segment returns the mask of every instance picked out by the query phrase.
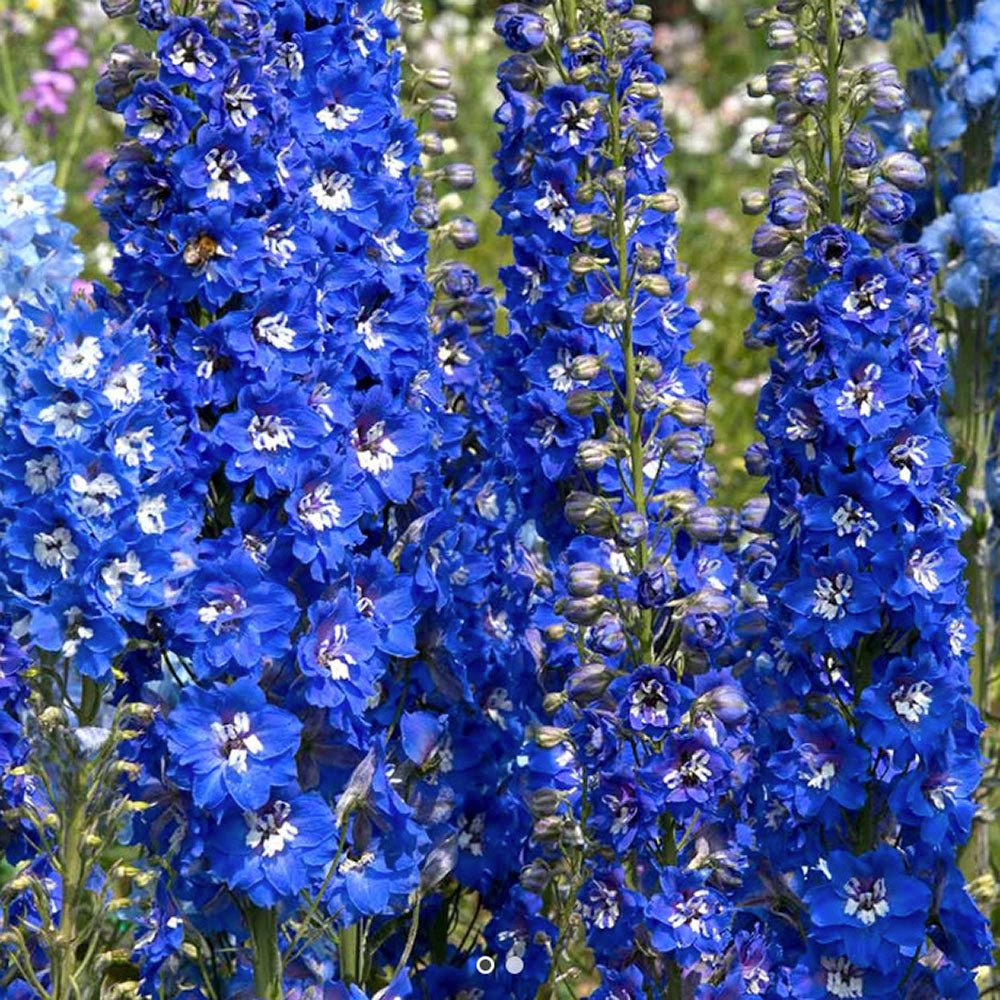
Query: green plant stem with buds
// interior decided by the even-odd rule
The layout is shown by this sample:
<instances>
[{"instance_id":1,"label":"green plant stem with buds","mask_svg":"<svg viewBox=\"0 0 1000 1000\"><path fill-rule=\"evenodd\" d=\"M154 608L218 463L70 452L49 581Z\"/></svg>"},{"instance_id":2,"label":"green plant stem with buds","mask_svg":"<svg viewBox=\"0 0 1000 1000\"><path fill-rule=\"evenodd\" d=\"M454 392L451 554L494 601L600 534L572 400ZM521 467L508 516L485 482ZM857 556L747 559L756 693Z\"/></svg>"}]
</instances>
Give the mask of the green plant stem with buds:
<instances>
[{"instance_id":1,"label":"green plant stem with buds","mask_svg":"<svg viewBox=\"0 0 1000 1000\"><path fill-rule=\"evenodd\" d=\"M81 946L79 920L85 885L88 875L83 862L84 844L88 815L87 809L90 787L86 770L81 769L72 775L66 787L67 796L59 845L59 866L62 900L57 946L51 956L52 1000L78 1000L83 994L78 978L81 970L77 955ZM92 680L84 677L82 684L81 703L78 719L80 726L89 726L94 722L101 703L100 687Z\"/></svg>"},{"instance_id":2,"label":"green plant stem with buds","mask_svg":"<svg viewBox=\"0 0 1000 1000\"><path fill-rule=\"evenodd\" d=\"M828 207L829 220L838 225L842 223L842 196L841 183L843 171L842 158L842 141L839 85L842 51L839 33L838 0L826 0L826 74L827 96L826 113L827 117Z\"/></svg>"}]
</instances>

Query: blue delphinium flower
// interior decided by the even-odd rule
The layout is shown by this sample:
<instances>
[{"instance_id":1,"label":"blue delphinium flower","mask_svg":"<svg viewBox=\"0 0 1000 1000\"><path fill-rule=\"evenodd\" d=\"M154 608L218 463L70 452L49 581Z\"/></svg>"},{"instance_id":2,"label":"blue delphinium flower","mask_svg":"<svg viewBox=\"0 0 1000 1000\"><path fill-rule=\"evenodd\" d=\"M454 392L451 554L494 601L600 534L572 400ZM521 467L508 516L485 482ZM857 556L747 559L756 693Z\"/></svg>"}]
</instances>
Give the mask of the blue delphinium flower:
<instances>
[{"instance_id":1,"label":"blue delphinium flower","mask_svg":"<svg viewBox=\"0 0 1000 1000\"><path fill-rule=\"evenodd\" d=\"M741 661L731 622L740 599L732 559L736 516L706 506L715 474L704 457L712 435L706 421L707 371L686 361L695 317L677 261L676 197L668 191L663 161L671 146L662 126L650 31L629 3L550 14L508 5L499 10L495 29L514 52L501 66L500 147L494 172L501 187L496 209L513 243L514 264L502 273L511 325L498 368L510 416L508 437L526 513L533 518L521 534L533 589L532 641L550 723L529 729L520 780L537 847L521 885L557 902L538 911L563 928L577 903L607 993L634 980L676 997L723 972L735 922L727 891L739 882L744 853L739 841L752 711L730 667ZM695 882L712 902L710 919L693 911L679 942L672 906ZM566 941L556 935L552 960L535 971L544 989L565 976ZM605 859L616 854L627 874L620 886L607 872ZM547 34L557 47L551 56L537 51ZM578 876L555 875L561 865Z\"/></svg>"},{"instance_id":2,"label":"blue delphinium flower","mask_svg":"<svg viewBox=\"0 0 1000 1000\"><path fill-rule=\"evenodd\" d=\"M946 369L932 325L932 262L925 250L898 242L917 202L901 196L919 184L924 172L907 153L882 154L877 143L852 140L849 124L872 112L899 111L899 83L886 63L847 69L844 46L830 42L823 63L805 55L809 40L859 37L837 7L818 27L798 22L804 58L792 75L820 71L838 84L838 101L807 110L826 138L818 148L807 130L788 133L792 149L810 148L826 166L825 175L805 185L794 167L782 165L773 175L770 200L799 189L809 210L799 224L758 241L760 288L748 341L774 347L771 378L762 391L757 420L766 448L759 470L766 473L773 560L758 580L767 602L768 634L746 679L760 708L760 779L755 783L759 892L750 905L763 917L769 952L784 964L793 996L908 997L933 972L948 966L962 991L974 981L973 969L988 958L983 919L974 908L956 864L957 852L970 836L981 724L969 698L968 659L973 636L958 544L964 523L954 500L956 473L938 411ZM939 931L943 906L961 908L969 949ZM866 183L846 183L846 170L861 171ZM887 201L885 184L898 189Z\"/></svg>"},{"instance_id":3,"label":"blue delphinium flower","mask_svg":"<svg viewBox=\"0 0 1000 1000\"><path fill-rule=\"evenodd\" d=\"M512 763L524 739L520 705L536 696L532 660L510 607L520 595L512 493L505 481L493 376L483 360L492 337L493 307L489 291L457 264L429 272L438 301L425 276L434 176L417 181L417 130L400 115L398 29L377 3L272 1L223 4L205 16L164 18L155 61L124 52L100 90L122 115L128 140L116 152L102 204L118 254L114 268L123 301L153 337L155 359L169 381L171 413L186 428L186 473L208 490L189 575L162 629L163 658L145 677L162 702L163 722L143 756L149 808L134 833L165 855L174 873L167 898L196 948L209 941L227 955L227 973L254 983L255 996L285 996L278 939L298 941L285 985L307 992L309 982L364 981L384 965L424 952L437 915L473 889L495 911L515 879L527 822L504 820ZM163 990L198 977L181 956L151 957L149 968ZM425 915L414 942L397 918L417 900ZM470 227L444 221L440 230L467 244ZM450 903L433 895L447 881Z\"/></svg>"}]
</instances>

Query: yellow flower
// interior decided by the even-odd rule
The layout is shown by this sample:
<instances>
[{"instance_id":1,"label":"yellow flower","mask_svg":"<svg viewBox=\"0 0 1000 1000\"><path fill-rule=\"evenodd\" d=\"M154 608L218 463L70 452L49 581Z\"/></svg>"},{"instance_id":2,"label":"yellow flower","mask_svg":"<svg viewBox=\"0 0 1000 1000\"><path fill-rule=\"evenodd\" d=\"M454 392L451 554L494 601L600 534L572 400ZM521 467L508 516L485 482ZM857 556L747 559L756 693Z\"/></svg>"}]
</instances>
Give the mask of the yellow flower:
<instances>
[{"instance_id":1,"label":"yellow flower","mask_svg":"<svg viewBox=\"0 0 1000 1000\"><path fill-rule=\"evenodd\" d=\"M42 18L51 19L55 17L56 11L56 0L25 0L24 5L28 11Z\"/></svg>"}]
</instances>

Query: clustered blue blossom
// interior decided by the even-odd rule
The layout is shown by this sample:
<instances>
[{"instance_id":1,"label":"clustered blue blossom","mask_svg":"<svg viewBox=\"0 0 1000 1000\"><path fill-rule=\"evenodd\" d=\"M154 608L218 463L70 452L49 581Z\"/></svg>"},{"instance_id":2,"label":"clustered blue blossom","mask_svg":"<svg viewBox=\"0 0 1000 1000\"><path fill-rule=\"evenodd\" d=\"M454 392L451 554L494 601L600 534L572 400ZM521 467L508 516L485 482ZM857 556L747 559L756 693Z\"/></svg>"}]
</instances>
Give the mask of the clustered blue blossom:
<instances>
[{"instance_id":1,"label":"clustered blue blossom","mask_svg":"<svg viewBox=\"0 0 1000 1000\"><path fill-rule=\"evenodd\" d=\"M734 669L743 657L733 627L738 607L735 567L728 550L741 528L738 515L706 506L715 475L704 454L712 439L706 418L708 372L685 359L697 316L686 300L686 283L677 263L676 197L668 191L663 161L672 148L663 130L658 86L664 75L651 59L651 31L627 3L581 5L576 18L514 3L499 8L495 28L513 53L500 67L501 143L494 172L501 189L495 208L513 242L514 264L502 272L511 326L499 372L505 383L511 449L529 523L522 534L533 582L534 643L548 720L530 732L522 781L537 843L515 902L537 943L507 960L503 982L513 995L572 976L568 927L575 908L603 983L594 996L640 996L669 982L670 997L725 975L734 948L732 892L744 863L742 793L750 772L751 709ZM561 901L554 912L542 905L543 893Z\"/></svg>"},{"instance_id":2,"label":"clustered blue blossom","mask_svg":"<svg viewBox=\"0 0 1000 1000\"><path fill-rule=\"evenodd\" d=\"M928 207L902 85L891 63L849 61L850 42L885 31L905 5L804 1L748 14L782 56L750 89L776 99L776 120L752 144L777 163L767 192L747 194L760 286L747 344L775 350L747 470L767 477L766 493L735 511L714 506L707 367L687 360L696 321L683 272L648 9L623 0L501 5L494 26L511 53L501 66L496 208L514 260L501 274L510 334L498 336L495 293L452 250L475 245L475 226L440 195L476 182L442 137L458 114L444 71L422 69L403 90L399 25L377 0L226 0L173 7L167 0L104 0L109 16L136 16L156 50L116 45L96 92L125 128L99 202L115 247L115 293L72 286L81 265L49 169L0 163L0 556L0 803L15 822L3 836L16 877L0 883L6 927L29 927L31 941L3 935L4 997L104 998L106 967L130 962L125 996L286 1000L557 996L593 957L596 999L972 1000L992 942L955 859L972 832L982 729L967 675L977 631L968 610L955 465L938 413L949 370L934 329L934 287L958 310L980 310L997 295L1000 211L991 155L957 175L983 188L958 195L917 245L902 242ZM950 32L931 83L944 148L982 131L997 105L1000 6L921 4L928 30ZM101 972L78 993L84 955ZM127 874L137 887L126 902L113 891ZM121 832L129 862L107 859Z\"/></svg>"},{"instance_id":3,"label":"clustered blue blossom","mask_svg":"<svg viewBox=\"0 0 1000 1000\"><path fill-rule=\"evenodd\" d=\"M414 950L396 916L423 905L416 950L470 891L489 909L498 909L518 871L520 828L506 820L508 771L522 741L521 704L536 696L530 658L509 606L518 602L514 500L506 483L486 351L493 336L493 299L468 267L447 261L425 280L427 239L415 223L435 228L433 177L416 184L417 133L400 113L397 27L376 5L293 1L223 5L212 17L166 17L153 58L122 48L99 89L123 115L128 141L117 150L101 205L118 252L114 273L135 325L148 330L169 387L171 414L185 426L184 472L208 489L197 547L153 661L137 671L158 694L164 721L143 755L150 804L135 835L165 858L172 873L162 905L173 921L153 915L146 976L160 987L198 974L162 941L181 923L190 940L259 945L260 911L321 920L324 932L306 924L298 962L289 962L284 988L304 988L318 976L365 982L381 960ZM345 935L360 932L379 942L359 970L343 954ZM456 244L469 242L467 227L447 225ZM448 899L431 898L431 889L450 878ZM250 975L241 959L230 971Z\"/></svg>"},{"instance_id":4,"label":"clustered blue blossom","mask_svg":"<svg viewBox=\"0 0 1000 1000\"><path fill-rule=\"evenodd\" d=\"M950 30L958 20L967 18L979 0L860 0L860 7L867 19L869 33L872 37L884 40L890 36L895 21L912 9L920 17L926 32L942 34Z\"/></svg>"},{"instance_id":5,"label":"clustered blue blossom","mask_svg":"<svg viewBox=\"0 0 1000 1000\"><path fill-rule=\"evenodd\" d=\"M757 891L749 900L762 919L792 997L977 997L974 968L989 961L990 935L957 867L957 854L971 835L982 723L971 699L968 663L975 636L958 545L965 521L955 501L957 469L937 411L948 370L932 323L934 262L924 248L898 241L917 204L908 191L919 188L924 170L908 152L887 154L831 115L829 103L810 113L823 123L826 183L807 188L792 167L778 167L762 206L770 215L757 234L781 228L780 238L756 239L760 274L771 279L759 292L749 341L775 347L771 378L763 390L757 419L765 441L748 456L751 469L766 475L772 545L759 586L768 603L768 639L757 651L751 689L761 721L757 734L760 771L755 785ZM847 68L835 61L817 68L849 103L844 117L902 111L890 66ZM796 80L811 69L801 64L768 75L800 95ZM792 227L780 218L790 193L798 192L804 212ZM850 39L849 8L820 27ZM815 134L792 127L787 149L815 142Z\"/></svg>"}]
</instances>

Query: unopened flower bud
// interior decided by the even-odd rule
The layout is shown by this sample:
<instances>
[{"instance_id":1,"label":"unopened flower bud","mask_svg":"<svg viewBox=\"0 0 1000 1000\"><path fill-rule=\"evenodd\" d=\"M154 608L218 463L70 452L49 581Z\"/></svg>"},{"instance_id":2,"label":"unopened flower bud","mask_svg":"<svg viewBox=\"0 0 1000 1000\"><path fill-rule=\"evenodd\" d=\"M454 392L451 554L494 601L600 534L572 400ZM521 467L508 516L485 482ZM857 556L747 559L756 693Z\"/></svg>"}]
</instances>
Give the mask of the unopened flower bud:
<instances>
[{"instance_id":1,"label":"unopened flower bud","mask_svg":"<svg viewBox=\"0 0 1000 1000\"><path fill-rule=\"evenodd\" d=\"M632 124L632 130L639 142L648 145L654 143L660 134L661 130L656 122L645 119L639 119Z\"/></svg>"},{"instance_id":2,"label":"unopened flower bud","mask_svg":"<svg viewBox=\"0 0 1000 1000\"><path fill-rule=\"evenodd\" d=\"M565 514L570 523L598 537L608 537L614 530L614 513L606 500L580 491L573 491L568 495L564 508Z\"/></svg>"},{"instance_id":3,"label":"unopened flower bud","mask_svg":"<svg viewBox=\"0 0 1000 1000\"><path fill-rule=\"evenodd\" d=\"M666 214L676 213L680 206L679 200L675 192L669 191L655 193L647 197L644 203L651 209Z\"/></svg>"},{"instance_id":4,"label":"unopened flower bud","mask_svg":"<svg viewBox=\"0 0 1000 1000\"><path fill-rule=\"evenodd\" d=\"M530 793L527 800L528 807L535 819L556 814L561 804L562 797L557 790L549 788L543 788Z\"/></svg>"},{"instance_id":5,"label":"unopened flower bud","mask_svg":"<svg viewBox=\"0 0 1000 1000\"><path fill-rule=\"evenodd\" d=\"M602 265L599 259L591 255L582 253L572 254L569 260L569 268L571 273L577 276L584 276L595 271L599 271Z\"/></svg>"},{"instance_id":6,"label":"unopened flower bud","mask_svg":"<svg viewBox=\"0 0 1000 1000\"><path fill-rule=\"evenodd\" d=\"M704 454L705 446L701 436L693 431L686 430L673 433L663 440L663 446L668 455L675 461L690 464L700 461Z\"/></svg>"},{"instance_id":7,"label":"unopened flower bud","mask_svg":"<svg viewBox=\"0 0 1000 1000\"><path fill-rule=\"evenodd\" d=\"M852 40L863 37L867 34L867 19L864 13L857 5L852 3L847 5L842 12L838 27L838 36L844 40Z\"/></svg>"},{"instance_id":8,"label":"unopened flower bud","mask_svg":"<svg viewBox=\"0 0 1000 1000\"><path fill-rule=\"evenodd\" d=\"M871 132L863 128L851 130L846 137L844 145L844 161L849 168L856 169L863 169L872 166L878 159L878 146Z\"/></svg>"},{"instance_id":9,"label":"unopened flower bud","mask_svg":"<svg viewBox=\"0 0 1000 1000\"><path fill-rule=\"evenodd\" d=\"M662 607L673 597L677 582L677 574L673 564L667 559L651 562L640 574L637 589L637 601L640 607L646 609Z\"/></svg>"},{"instance_id":10,"label":"unopened flower bud","mask_svg":"<svg viewBox=\"0 0 1000 1000\"><path fill-rule=\"evenodd\" d=\"M546 626L544 633L545 639L550 642L554 642L562 640L566 636L567 630L565 624L561 623L556 623Z\"/></svg>"},{"instance_id":11,"label":"unopened flower bud","mask_svg":"<svg viewBox=\"0 0 1000 1000\"><path fill-rule=\"evenodd\" d=\"M627 318L629 306L625 300L614 296L610 296L602 302L603 317L605 321L612 324L623 324Z\"/></svg>"},{"instance_id":12,"label":"unopened flower bud","mask_svg":"<svg viewBox=\"0 0 1000 1000\"><path fill-rule=\"evenodd\" d=\"M700 504L698 496L690 488L675 488L660 495L659 499L663 506L675 514L685 514L698 508Z\"/></svg>"},{"instance_id":13,"label":"unopened flower bud","mask_svg":"<svg viewBox=\"0 0 1000 1000\"><path fill-rule=\"evenodd\" d=\"M589 639L592 647L599 654L610 656L616 656L624 650L627 644L622 622L614 615L606 612L590 629Z\"/></svg>"},{"instance_id":14,"label":"unopened flower bud","mask_svg":"<svg viewBox=\"0 0 1000 1000\"><path fill-rule=\"evenodd\" d=\"M659 298L669 297L672 293L671 283L663 274L646 274L640 278L638 282L638 287L653 296Z\"/></svg>"},{"instance_id":15,"label":"unopened flower bud","mask_svg":"<svg viewBox=\"0 0 1000 1000\"><path fill-rule=\"evenodd\" d=\"M759 190L744 191L741 195L741 206L743 213L749 216L754 216L759 215L766 211L770 203L770 200L766 192Z\"/></svg>"},{"instance_id":16,"label":"unopened flower bud","mask_svg":"<svg viewBox=\"0 0 1000 1000\"><path fill-rule=\"evenodd\" d=\"M452 94L434 96L429 103L429 108L431 116L434 120L442 122L453 122L457 117L458 109L457 102Z\"/></svg>"},{"instance_id":17,"label":"unopened flower bud","mask_svg":"<svg viewBox=\"0 0 1000 1000\"><path fill-rule=\"evenodd\" d=\"M435 132L421 132L417 139L420 144L420 151L426 156L440 156L444 151L444 143L439 135Z\"/></svg>"},{"instance_id":18,"label":"unopened flower bud","mask_svg":"<svg viewBox=\"0 0 1000 1000\"><path fill-rule=\"evenodd\" d=\"M535 821L532 828L532 836L538 842L544 844L555 844L560 841L563 827L566 821L560 816L546 816Z\"/></svg>"},{"instance_id":19,"label":"unopened flower bud","mask_svg":"<svg viewBox=\"0 0 1000 1000\"><path fill-rule=\"evenodd\" d=\"M926 185L927 177L926 170L919 160L908 152L900 151L888 155L881 160L880 169L883 176L893 184L902 189L907 190L919 189Z\"/></svg>"},{"instance_id":20,"label":"unopened flower bud","mask_svg":"<svg viewBox=\"0 0 1000 1000\"><path fill-rule=\"evenodd\" d=\"M456 190L468 190L476 184L476 171L472 165L464 163L452 163L445 166L444 175L449 184Z\"/></svg>"},{"instance_id":21,"label":"unopened flower bud","mask_svg":"<svg viewBox=\"0 0 1000 1000\"><path fill-rule=\"evenodd\" d=\"M806 107L814 107L824 104L827 99L827 80L825 75L817 70L809 73L800 80L795 91L795 99L802 105Z\"/></svg>"},{"instance_id":22,"label":"unopened flower bud","mask_svg":"<svg viewBox=\"0 0 1000 1000\"><path fill-rule=\"evenodd\" d=\"M760 93L750 93L755 97L767 94L777 98L790 96L796 91L796 83L800 74L799 68L793 63L775 63L767 68L765 76L762 81L764 90ZM761 77L755 77L754 82L761 81Z\"/></svg>"},{"instance_id":23,"label":"unopened flower bud","mask_svg":"<svg viewBox=\"0 0 1000 1000\"><path fill-rule=\"evenodd\" d=\"M447 68L441 67L435 67L426 71L423 75L423 80L435 89L444 90L450 89L452 85L452 77L451 73Z\"/></svg>"},{"instance_id":24,"label":"unopened flower bud","mask_svg":"<svg viewBox=\"0 0 1000 1000\"><path fill-rule=\"evenodd\" d=\"M781 256L790 243L793 235L785 228L768 223L762 223L755 231L752 238L752 250L755 255L767 259L775 259Z\"/></svg>"},{"instance_id":25,"label":"unopened flower bud","mask_svg":"<svg viewBox=\"0 0 1000 1000\"><path fill-rule=\"evenodd\" d=\"M569 570L567 584L570 594L576 597L584 597L591 596L599 591L604 579L604 570L598 565L591 562L580 562L572 565Z\"/></svg>"},{"instance_id":26,"label":"unopened flower bud","mask_svg":"<svg viewBox=\"0 0 1000 1000\"><path fill-rule=\"evenodd\" d=\"M599 375L603 366L601 358L596 355L588 354L575 356L572 360L569 367L570 375L575 381L588 382Z\"/></svg>"},{"instance_id":27,"label":"unopened flower bud","mask_svg":"<svg viewBox=\"0 0 1000 1000\"><path fill-rule=\"evenodd\" d=\"M781 50L793 47L798 42L798 36L795 24L791 20L781 19L775 19L768 27L766 38L766 45L773 50Z\"/></svg>"},{"instance_id":28,"label":"unopened flower bud","mask_svg":"<svg viewBox=\"0 0 1000 1000\"><path fill-rule=\"evenodd\" d=\"M466 217L459 217L448 221L448 235L456 248L462 250L469 249L476 246L479 240L477 227L471 219Z\"/></svg>"},{"instance_id":29,"label":"unopened flower bud","mask_svg":"<svg viewBox=\"0 0 1000 1000\"><path fill-rule=\"evenodd\" d=\"M750 98L757 99L767 96L769 92L768 81L766 76L760 74L750 78L747 82L746 87L747 94Z\"/></svg>"},{"instance_id":30,"label":"unopened flower bud","mask_svg":"<svg viewBox=\"0 0 1000 1000\"><path fill-rule=\"evenodd\" d=\"M533 742L544 749L551 749L562 744L569 742L569 733L567 729L546 725L537 725L530 732L530 737Z\"/></svg>"},{"instance_id":31,"label":"unopened flower bud","mask_svg":"<svg viewBox=\"0 0 1000 1000\"><path fill-rule=\"evenodd\" d=\"M772 158L779 158L788 154L794 145L795 139L795 130L788 126L777 124L770 126L752 140L752 146L756 147L753 151Z\"/></svg>"},{"instance_id":32,"label":"unopened flower bud","mask_svg":"<svg viewBox=\"0 0 1000 1000\"><path fill-rule=\"evenodd\" d=\"M717 543L721 542L726 533L728 518L720 510L707 506L700 506L684 515L682 522L683 526L692 537L699 541L706 543Z\"/></svg>"},{"instance_id":33,"label":"unopened flower bud","mask_svg":"<svg viewBox=\"0 0 1000 1000\"><path fill-rule=\"evenodd\" d=\"M587 213L579 213L573 217L571 224L571 231L574 236L579 237L585 237L591 234L594 229L594 221L593 216Z\"/></svg>"},{"instance_id":34,"label":"unopened flower bud","mask_svg":"<svg viewBox=\"0 0 1000 1000\"><path fill-rule=\"evenodd\" d=\"M638 544L648 536L648 522L646 518L637 512L626 512L619 520L617 537L623 544L630 546Z\"/></svg>"},{"instance_id":35,"label":"unopened flower bud","mask_svg":"<svg viewBox=\"0 0 1000 1000\"><path fill-rule=\"evenodd\" d=\"M747 27L753 30L763 27L767 22L768 13L767 8L755 7L748 9L744 15L744 21Z\"/></svg>"},{"instance_id":36,"label":"unopened flower bud","mask_svg":"<svg viewBox=\"0 0 1000 1000\"><path fill-rule=\"evenodd\" d=\"M579 704L585 704L602 696L613 678L612 674L603 663L588 663L577 667L570 676L567 688L573 700Z\"/></svg>"},{"instance_id":37,"label":"unopened flower bud","mask_svg":"<svg viewBox=\"0 0 1000 1000\"><path fill-rule=\"evenodd\" d=\"M695 428L703 426L706 422L707 414L707 407L704 402L690 397L674 398L669 407L669 412L682 425L689 428Z\"/></svg>"},{"instance_id":38,"label":"unopened flower bud","mask_svg":"<svg viewBox=\"0 0 1000 1000\"><path fill-rule=\"evenodd\" d=\"M568 702L568 696L563 692L549 692L544 697L542 703L543 710L549 715L553 715Z\"/></svg>"},{"instance_id":39,"label":"unopened flower bud","mask_svg":"<svg viewBox=\"0 0 1000 1000\"><path fill-rule=\"evenodd\" d=\"M587 417L600 406L601 398L600 394L592 390L581 388L570 391L566 398L567 412L576 417Z\"/></svg>"},{"instance_id":40,"label":"unopened flower bud","mask_svg":"<svg viewBox=\"0 0 1000 1000\"><path fill-rule=\"evenodd\" d=\"M636 80L630 85L629 89L631 93L643 100L654 100L659 94L657 86L650 80Z\"/></svg>"},{"instance_id":41,"label":"unopened flower bud","mask_svg":"<svg viewBox=\"0 0 1000 1000\"><path fill-rule=\"evenodd\" d=\"M595 472L602 468L611 458L613 453L611 448L607 442L595 439L586 439L578 444L575 456L575 462L578 468L584 471Z\"/></svg>"},{"instance_id":42,"label":"unopened flower bud","mask_svg":"<svg viewBox=\"0 0 1000 1000\"><path fill-rule=\"evenodd\" d=\"M550 881L550 873L542 860L536 859L522 869L519 875L519 883L526 891L540 897L545 891Z\"/></svg>"},{"instance_id":43,"label":"unopened flower bud","mask_svg":"<svg viewBox=\"0 0 1000 1000\"><path fill-rule=\"evenodd\" d=\"M604 321L604 308L603 303L591 302L585 305L582 311L582 319L585 324L591 326L601 325Z\"/></svg>"},{"instance_id":44,"label":"unopened flower bud","mask_svg":"<svg viewBox=\"0 0 1000 1000\"><path fill-rule=\"evenodd\" d=\"M559 608L560 612L571 623L582 626L588 626L596 623L606 609L607 605L605 599L602 595L596 594L589 597L577 598L571 598L563 602Z\"/></svg>"}]
</instances>

